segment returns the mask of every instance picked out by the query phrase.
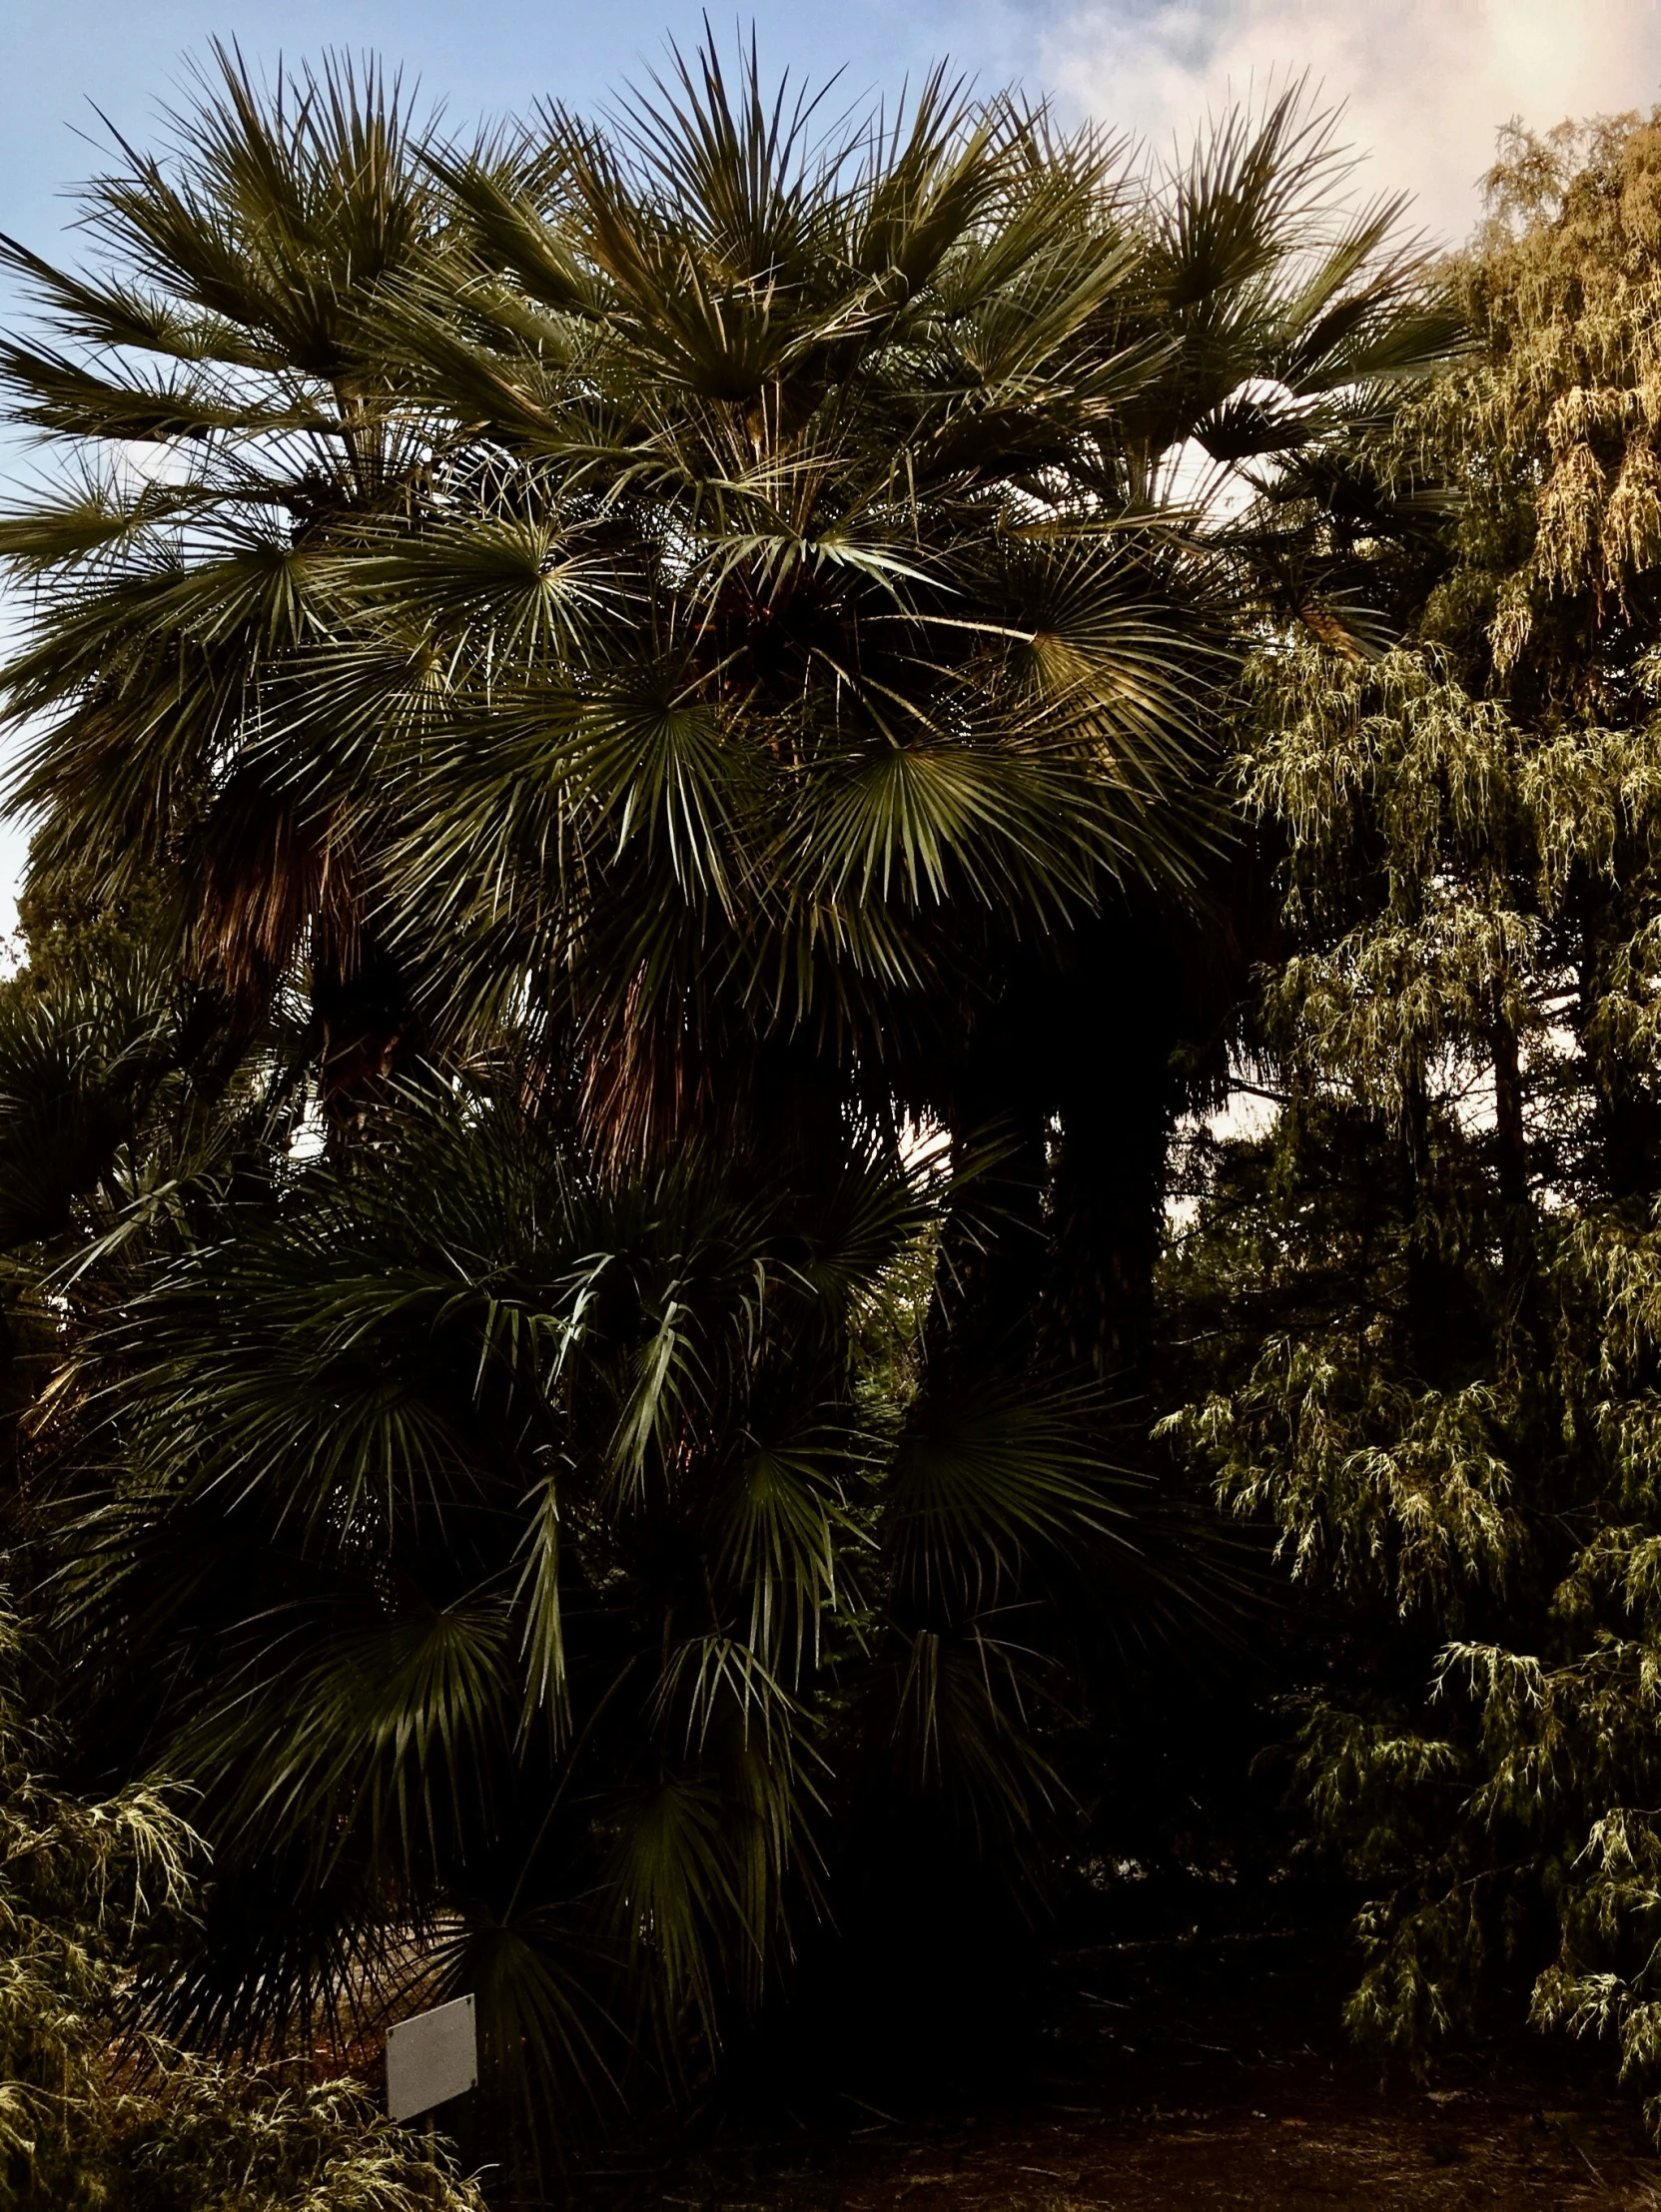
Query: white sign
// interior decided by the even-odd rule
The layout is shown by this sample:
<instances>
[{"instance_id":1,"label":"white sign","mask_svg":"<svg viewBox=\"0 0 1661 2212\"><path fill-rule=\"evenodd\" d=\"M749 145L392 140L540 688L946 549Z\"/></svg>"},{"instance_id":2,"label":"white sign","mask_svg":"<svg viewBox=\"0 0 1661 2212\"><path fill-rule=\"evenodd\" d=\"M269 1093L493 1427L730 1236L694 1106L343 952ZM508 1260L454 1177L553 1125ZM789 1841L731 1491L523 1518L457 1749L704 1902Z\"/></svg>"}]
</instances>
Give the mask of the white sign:
<instances>
[{"instance_id":1,"label":"white sign","mask_svg":"<svg viewBox=\"0 0 1661 2212\"><path fill-rule=\"evenodd\" d=\"M393 2121L403 2121L474 2088L478 2079L473 1995L469 1994L408 2019L390 2029L387 2040L388 2109Z\"/></svg>"}]
</instances>

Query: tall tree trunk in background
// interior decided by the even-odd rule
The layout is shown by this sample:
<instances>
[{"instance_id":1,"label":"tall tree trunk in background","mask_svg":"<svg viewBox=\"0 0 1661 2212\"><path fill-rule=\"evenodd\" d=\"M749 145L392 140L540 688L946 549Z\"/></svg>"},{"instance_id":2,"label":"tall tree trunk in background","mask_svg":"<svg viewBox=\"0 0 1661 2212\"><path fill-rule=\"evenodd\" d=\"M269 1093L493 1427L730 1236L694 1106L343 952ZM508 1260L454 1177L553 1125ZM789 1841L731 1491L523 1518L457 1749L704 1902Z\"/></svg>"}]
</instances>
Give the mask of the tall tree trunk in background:
<instances>
[{"instance_id":1,"label":"tall tree trunk in background","mask_svg":"<svg viewBox=\"0 0 1661 2212\"><path fill-rule=\"evenodd\" d=\"M318 959L311 977L312 1034L315 1042L322 1105L332 1127L353 1126L384 1091L387 1078L416 1055L418 1025L406 978L397 960L365 930L349 958Z\"/></svg>"},{"instance_id":2,"label":"tall tree trunk in background","mask_svg":"<svg viewBox=\"0 0 1661 2212\"><path fill-rule=\"evenodd\" d=\"M1615 923L1612 944L1609 917L1594 914L1583 936L1579 981L1579 1036L1597 1101L1597 1123L1607 1191L1616 1200L1651 1196L1661 1183L1661 1101L1638 1056L1599 1043L1596 1020L1611 984L1616 951L1621 942L1619 922Z\"/></svg>"},{"instance_id":3,"label":"tall tree trunk in background","mask_svg":"<svg viewBox=\"0 0 1661 2212\"><path fill-rule=\"evenodd\" d=\"M1054 1192L1055 1245L1046 1328L1057 1353L1135 1397L1146 1389L1154 1346L1154 1285L1163 1232L1171 1135L1184 1102L1176 1061L1178 1046L1199 1010L1191 919L1151 907L1106 916L1081 939L1062 1039L1061 1124Z\"/></svg>"},{"instance_id":4,"label":"tall tree trunk in background","mask_svg":"<svg viewBox=\"0 0 1661 2212\"><path fill-rule=\"evenodd\" d=\"M1530 1300L1529 1289L1533 1272L1533 1241L1529 1194L1524 1099L1517 1034L1514 1026L1497 1007L1490 1034L1495 1100L1494 1157L1497 1188L1501 1209L1501 1245L1508 1304L1514 1317L1522 1319Z\"/></svg>"},{"instance_id":5,"label":"tall tree trunk in background","mask_svg":"<svg viewBox=\"0 0 1661 2212\"><path fill-rule=\"evenodd\" d=\"M1426 1382L1438 1385L1445 1377L1449 1348L1447 1321L1447 1272L1442 1256L1434 1190L1428 1082L1423 1067L1415 1066L1403 1072L1400 1149L1407 1221L1405 1326L1409 1355L1415 1373Z\"/></svg>"},{"instance_id":6,"label":"tall tree trunk in background","mask_svg":"<svg viewBox=\"0 0 1661 2212\"><path fill-rule=\"evenodd\" d=\"M1135 1392L1144 1385L1153 1342L1154 1282L1162 1231L1165 1178L1174 1106L1166 1057L1155 1050L1163 1038L1124 1038L1116 1052L1104 1054L1097 1080L1072 1098L1064 1111L1054 1184L1055 1240L1046 1333L1061 1356Z\"/></svg>"}]
</instances>

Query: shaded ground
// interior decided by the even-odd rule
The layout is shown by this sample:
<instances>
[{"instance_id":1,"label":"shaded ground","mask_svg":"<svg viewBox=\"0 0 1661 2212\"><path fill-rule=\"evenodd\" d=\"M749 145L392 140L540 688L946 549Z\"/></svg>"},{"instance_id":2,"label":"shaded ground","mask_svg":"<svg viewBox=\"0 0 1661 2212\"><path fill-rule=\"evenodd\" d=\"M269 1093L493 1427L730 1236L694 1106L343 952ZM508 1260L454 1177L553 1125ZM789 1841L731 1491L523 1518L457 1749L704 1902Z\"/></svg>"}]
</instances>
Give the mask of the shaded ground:
<instances>
[{"instance_id":1,"label":"shaded ground","mask_svg":"<svg viewBox=\"0 0 1661 2212\"><path fill-rule=\"evenodd\" d=\"M1661 2209L1661 2165L1648 2148L1634 2103L1609 2095L1607 2070L1577 2051L1535 2038L1451 2062L1428 2092L1405 2086L1386 2092L1337 2030L1337 2001L1352 1963L1340 1943L1295 1936L1217 1936L1069 1951L1056 1959L1056 2001L1032 2075L1006 2103L904 2116L842 2098L845 2119L809 2125L795 2118L663 2156L620 2155L590 2169L578 2185L578 2204L625 2208L673 2206L707 2212L941 2212L947 2207L1000 2208L1000 2212L1161 2212L1184 2207L1620 2207Z\"/></svg>"}]
</instances>

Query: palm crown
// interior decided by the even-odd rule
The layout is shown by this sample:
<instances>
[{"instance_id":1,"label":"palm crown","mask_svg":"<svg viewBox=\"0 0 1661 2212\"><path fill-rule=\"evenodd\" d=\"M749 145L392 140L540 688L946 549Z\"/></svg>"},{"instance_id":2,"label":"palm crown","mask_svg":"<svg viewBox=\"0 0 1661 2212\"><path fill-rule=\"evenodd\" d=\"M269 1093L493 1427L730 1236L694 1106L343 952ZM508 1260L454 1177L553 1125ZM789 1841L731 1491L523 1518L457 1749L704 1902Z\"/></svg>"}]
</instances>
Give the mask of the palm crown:
<instances>
[{"instance_id":1,"label":"palm crown","mask_svg":"<svg viewBox=\"0 0 1661 2212\"><path fill-rule=\"evenodd\" d=\"M1217 835L1205 713L1242 594L1276 589L1330 622L1348 606L1319 476L1356 475L1353 429L1447 341L1410 259L1384 250L1393 208L1334 224L1323 210L1332 149L1284 99L1255 130L1235 121L1160 191L1095 132L1064 139L1010 98L972 106L935 76L908 115L821 133L812 102L765 97L752 53L735 90L709 55L628 107L607 133L554 109L520 140L424 154L383 80L335 69L261 99L233 60L169 165L137 156L90 196L119 275L72 279L12 250L45 297L62 343L7 355L20 413L84 452L93 438L159 441L169 465L134 482L92 474L6 523L5 546L38 579L37 626L10 692L38 729L21 795L46 811L40 859L177 865L197 961L256 1000L304 970L337 1057L533 1008L605 1129L628 1140L674 1124L741 1039L803 1038L892 1087L908 1036L935 1047L973 1002L999 947L1097 909L1128 881L1192 886ZM1169 455L1191 441L1228 463L1278 466L1271 525L1220 535L1170 499Z\"/></svg>"}]
</instances>

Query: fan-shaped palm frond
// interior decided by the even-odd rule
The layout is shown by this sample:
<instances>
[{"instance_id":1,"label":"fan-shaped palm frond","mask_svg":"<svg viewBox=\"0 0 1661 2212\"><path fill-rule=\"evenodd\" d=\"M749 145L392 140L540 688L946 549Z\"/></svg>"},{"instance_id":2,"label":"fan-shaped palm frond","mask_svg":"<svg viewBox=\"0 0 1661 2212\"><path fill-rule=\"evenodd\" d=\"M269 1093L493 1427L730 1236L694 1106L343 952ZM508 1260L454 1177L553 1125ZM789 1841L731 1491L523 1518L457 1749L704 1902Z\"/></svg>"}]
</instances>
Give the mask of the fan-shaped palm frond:
<instances>
[{"instance_id":1,"label":"fan-shaped palm frond","mask_svg":"<svg viewBox=\"0 0 1661 2212\"><path fill-rule=\"evenodd\" d=\"M1301 468L1344 445L1359 398L1417 371L1447 337L1386 209L1332 223L1333 132L1288 92L1259 119L1232 116L1169 178L1136 172L1125 147L1002 99L978 105L936 72L908 112L825 124L814 100L765 88L753 44L738 66L684 56L600 128L551 107L518 137L418 150L397 86L339 65L259 89L230 52L162 158L134 153L90 190L89 218L115 273L83 279L12 248L54 335L9 363L21 412L61 438L160 437L171 455L165 482L89 479L7 521L4 545L39 594L36 633L10 674L12 706L40 729L20 791L47 812L40 859L113 870L163 851L191 878L199 955L256 998L309 960L335 1072L383 1065L420 1021L438 1037L533 1008L555 1060L586 1063L589 1110L625 1143L691 1107L713 1067L810 1031L840 1071L938 1020L931 998L975 1008L973 974L1010 945L1090 916L1127 884L1194 885L1218 836L1204 701L1226 668L1229 607L1258 549L1279 597L1318 600L1318 500L1280 496L1272 529L1234 534L1233 567L1149 498L1177 447Z\"/></svg>"},{"instance_id":2,"label":"fan-shaped palm frond","mask_svg":"<svg viewBox=\"0 0 1661 2212\"><path fill-rule=\"evenodd\" d=\"M30 582L32 617L9 675L9 708L31 729L17 791L45 811L36 866L97 875L105 887L164 863L178 867L191 891L200 957L236 987L262 997L307 952L325 968L352 965L363 925L363 839L351 847L280 748L249 760L249 738L268 730L274 695L293 694L295 657L327 621L318 593L320 552L348 518L399 506L430 458L434 428L365 366L358 335L374 293L427 246L441 216L436 190L415 159L410 118L396 83L343 62L259 87L237 53L220 47L188 114L174 118L170 153L152 156L118 143L119 165L85 190L85 224L109 259L110 275L72 277L11 242L2 249L57 333L58 347L13 344L0 362L17 417L69 449L70 478L7 518L4 550Z\"/></svg>"},{"instance_id":3,"label":"fan-shaped palm frond","mask_svg":"<svg viewBox=\"0 0 1661 2212\"><path fill-rule=\"evenodd\" d=\"M858 1349L869 1311L956 1199L936 1162L860 1153L824 1200L694 1163L644 1176L601 1179L566 1142L477 1094L439 1105L410 1098L345 1164L290 1168L255 1193L203 1176L174 1221L149 1212L115 1253L119 1303L95 1260L70 1276L72 1345L38 1449L62 1468L66 1540L56 1600L78 1655L78 1697L196 1787L216 1861L202 1956L182 1969L174 2008L218 2033L274 2036L371 2015L415 1975L466 1975L507 2073L549 2068L540 2096L588 2097L629 2072L631 2042L670 2078L783 1972L803 1916L819 1910L833 1809L873 1771L954 1806L968 1833L1046 1792L1027 1648L1045 1639L1046 1593L1081 1540L1134 1546L1142 1493L1107 1473L1081 1407L1054 1395L908 1417ZM962 1715L896 1738L877 1694L921 1634L1002 1656ZM265 1907L273 1880L287 1899L280 1925ZM1026 1641L997 1626L1017 1606Z\"/></svg>"}]
</instances>

